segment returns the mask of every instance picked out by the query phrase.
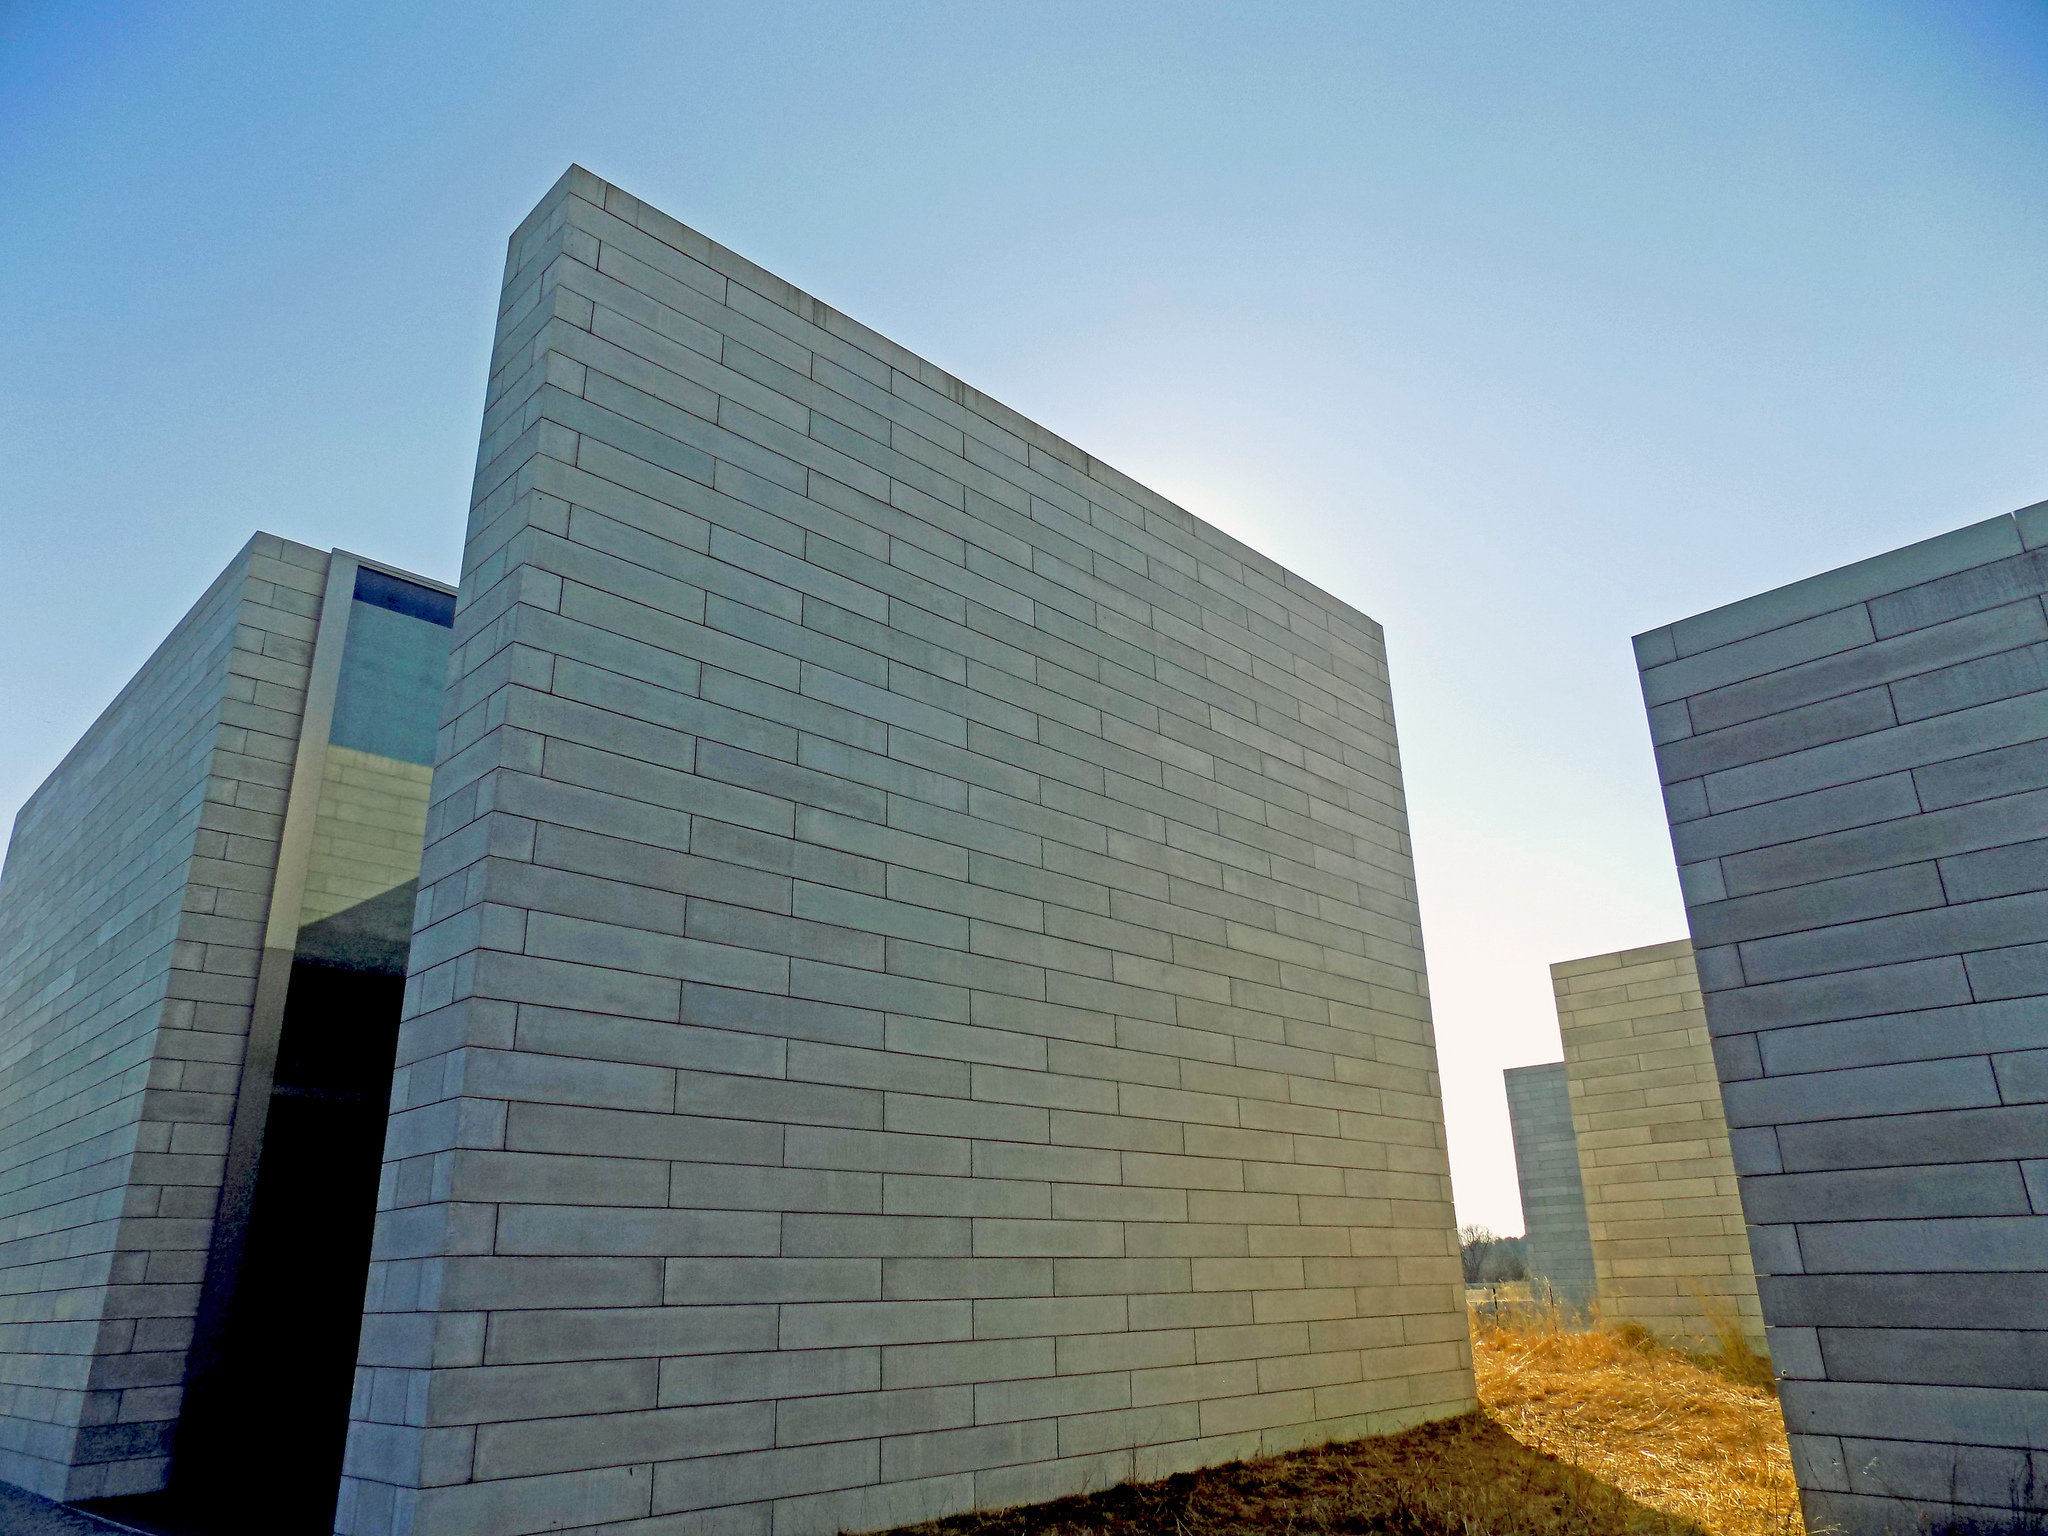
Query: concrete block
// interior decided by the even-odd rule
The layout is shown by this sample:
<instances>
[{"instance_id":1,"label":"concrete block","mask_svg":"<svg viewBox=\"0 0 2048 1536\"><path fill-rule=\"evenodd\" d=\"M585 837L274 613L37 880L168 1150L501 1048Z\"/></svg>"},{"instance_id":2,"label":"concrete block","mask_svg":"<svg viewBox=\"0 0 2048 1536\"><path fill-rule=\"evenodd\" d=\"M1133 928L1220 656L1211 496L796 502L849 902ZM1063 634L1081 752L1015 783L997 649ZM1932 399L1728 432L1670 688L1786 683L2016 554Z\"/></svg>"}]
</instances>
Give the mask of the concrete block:
<instances>
[{"instance_id":1,"label":"concrete block","mask_svg":"<svg viewBox=\"0 0 2048 1536\"><path fill-rule=\"evenodd\" d=\"M767 1498L777 1499L875 1484L879 1473L879 1442L871 1438L816 1447L798 1447L694 1458L657 1464L653 1472L652 1511L657 1514L715 1508Z\"/></svg>"},{"instance_id":2,"label":"concrete block","mask_svg":"<svg viewBox=\"0 0 2048 1536\"><path fill-rule=\"evenodd\" d=\"M1745 680L1782 672L1821 657L1853 651L1869 644L1874 635L1866 609L1860 603L1741 638L1711 649L1689 653L1641 670L1645 703L1653 708L1683 702L1695 695L1710 694Z\"/></svg>"},{"instance_id":3,"label":"concrete block","mask_svg":"<svg viewBox=\"0 0 2048 1536\"><path fill-rule=\"evenodd\" d=\"M1812 1120L1897 1115L1988 1106L1999 1103L1998 1087L1987 1058L1963 1057L1930 1062L1910 1063L1723 1083L1722 1096L1730 1126L1787 1125Z\"/></svg>"},{"instance_id":4,"label":"concrete block","mask_svg":"<svg viewBox=\"0 0 2048 1536\"><path fill-rule=\"evenodd\" d=\"M1667 782L1697 778L1764 759L1775 758L1881 730L1899 723L1889 689L1873 688L1661 745L1658 750L1660 770Z\"/></svg>"},{"instance_id":5,"label":"concrete block","mask_svg":"<svg viewBox=\"0 0 2048 1536\"><path fill-rule=\"evenodd\" d=\"M413 1504L414 1522L430 1522L425 1528L482 1536L486 1531L514 1536L560 1527L571 1522L582 1524L644 1518L649 1511L649 1480L645 1468L617 1467L510 1480L470 1483L421 1490Z\"/></svg>"},{"instance_id":6,"label":"concrete block","mask_svg":"<svg viewBox=\"0 0 2048 1536\"><path fill-rule=\"evenodd\" d=\"M1923 1056L1929 1038L1940 1039L1943 1049L1961 1055L2048 1048L2048 1025L2024 999L1859 1018L1843 1022L1773 1030L1756 1037L1767 1070L1776 1075L1917 1060Z\"/></svg>"},{"instance_id":7,"label":"concrete block","mask_svg":"<svg viewBox=\"0 0 2048 1536\"><path fill-rule=\"evenodd\" d=\"M1877 599L1869 605L1873 626L1879 635L1899 634L1988 609L2048 591L2048 561L2038 552L2032 550L1985 562ZM2014 527L2005 519L1993 520Z\"/></svg>"},{"instance_id":8,"label":"concrete block","mask_svg":"<svg viewBox=\"0 0 2048 1536\"><path fill-rule=\"evenodd\" d=\"M976 1506L975 1475L961 1474L871 1485L806 1496L777 1499L772 1506L774 1529L786 1536L834 1536L848 1530L875 1530L942 1519Z\"/></svg>"},{"instance_id":9,"label":"concrete block","mask_svg":"<svg viewBox=\"0 0 2048 1536\"><path fill-rule=\"evenodd\" d=\"M2048 684L2048 646L2038 643L1900 680L1889 688L1901 721L1913 720L2038 691Z\"/></svg>"},{"instance_id":10,"label":"concrete block","mask_svg":"<svg viewBox=\"0 0 2048 1536\"><path fill-rule=\"evenodd\" d=\"M1742 1181L1743 1208L1749 1220L1762 1224L1845 1220L1882 1220L1924 1216L2027 1215L2030 1209L2017 1162L1936 1165L1906 1181L1890 1170L1853 1170L1823 1173L1752 1176Z\"/></svg>"},{"instance_id":11,"label":"concrete block","mask_svg":"<svg viewBox=\"0 0 2048 1536\"><path fill-rule=\"evenodd\" d=\"M1800 1250L1814 1254L1813 1271L1824 1273L1860 1272L1864 1273L1954 1271L1982 1273L2039 1271L2048 1252L2048 1218L2025 1216L1903 1220L1874 1230L1868 1225L1839 1222L1816 1223L1800 1226Z\"/></svg>"},{"instance_id":12,"label":"concrete block","mask_svg":"<svg viewBox=\"0 0 2048 1536\"><path fill-rule=\"evenodd\" d=\"M1976 1162L2003 1155L2024 1158L2048 1154L2048 1115L2035 1105L1783 1126L1777 1129L1780 1154L1787 1172L1803 1172L1837 1168L1898 1168L1942 1162Z\"/></svg>"},{"instance_id":13,"label":"concrete block","mask_svg":"<svg viewBox=\"0 0 2048 1536\"><path fill-rule=\"evenodd\" d=\"M821 1444L879 1434L887 1436L926 1433L968 1426L976 1422L976 1391L963 1386L898 1391L809 1396L783 1401L776 1409L776 1442L783 1445Z\"/></svg>"},{"instance_id":14,"label":"concrete block","mask_svg":"<svg viewBox=\"0 0 2048 1536\"><path fill-rule=\"evenodd\" d=\"M1733 809L1709 808L1703 786L1696 792L1693 806L1671 818L1674 852L1682 865L1888 822L1917 814L1922 807L1914 773L1896 772Z\"/></svg>"},{"instance_id":15,"label":"concrete block","mask_svg":"<svg viewBox=\"0 0 2048 1536\"><path fill-rule=\"evenodd\" d=\"M1724 900L1703 898L1688 905L1696 944L1721 945L1942 907L1950 897L1932 860L1832 879L1815 879L1789 889ZM1739 978L1727 984L1741 985Z\"/></svg>"},{"instance_id":16,"label":"concrete block","mask_svg":"<svg viewBox=\"0 0 2048 1536\"><path fill-rule=\"evenodd\" d=\"M1870 1381L2008 1387L2038 1391L2048 1379L2048 1358L2037 1332L1959 1328L1933 1329L1834 1328L1817 1331L1828 1362L1828 1379L1838 1381Z\"/></svg>"}]
</instances>

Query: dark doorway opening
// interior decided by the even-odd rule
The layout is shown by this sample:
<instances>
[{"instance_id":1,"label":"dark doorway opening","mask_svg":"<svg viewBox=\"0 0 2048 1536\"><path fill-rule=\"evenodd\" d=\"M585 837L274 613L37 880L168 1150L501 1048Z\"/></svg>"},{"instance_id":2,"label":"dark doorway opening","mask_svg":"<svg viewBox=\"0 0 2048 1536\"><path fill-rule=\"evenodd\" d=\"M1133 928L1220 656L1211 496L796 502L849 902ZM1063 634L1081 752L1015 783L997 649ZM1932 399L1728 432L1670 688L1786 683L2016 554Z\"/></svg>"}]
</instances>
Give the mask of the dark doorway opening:
<instances>
[{"instance_id":1,"label":"dark doorway opening","mask_svg":"<svg viewBox=\"0 0 2048 1536\"><path fill-rule=\"evenodd\" d=\"M257 1529L283 1536L331 1533L346 1436L404 980L401 976L297 960L293 966L238 1285L224 1319L215 1366L187 1404L175 1448L169 1492L94 1503L87 1508L145 1528L197 1536Z\"/></svg>"}]
</instances>

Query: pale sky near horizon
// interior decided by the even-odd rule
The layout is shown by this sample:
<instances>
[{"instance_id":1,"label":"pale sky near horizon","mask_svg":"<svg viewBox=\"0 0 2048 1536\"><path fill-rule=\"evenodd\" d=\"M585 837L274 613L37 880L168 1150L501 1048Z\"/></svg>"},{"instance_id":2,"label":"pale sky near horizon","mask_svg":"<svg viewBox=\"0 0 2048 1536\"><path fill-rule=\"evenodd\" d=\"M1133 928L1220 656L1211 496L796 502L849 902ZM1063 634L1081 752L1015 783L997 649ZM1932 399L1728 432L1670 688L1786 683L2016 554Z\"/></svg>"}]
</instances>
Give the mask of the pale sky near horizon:
<instances>
[{"instance_id":1,"label":"pale sky near horizon","mask_svg":"<svg viewBox=\"0 0 2048 1536\"><path fill-rule=\"evenodd\" d=\"M1628 641L1631 633L2048 496L2048 8L2038 4L965 4L35 5L0 0L0 550L0 820L13 812L255 527L452 578L458 558L505 235L573 159L761 263L1314 579L1387 625L1461 1220L1521 1231L1500 1069L1560 1056L1547 964L1684 933Z\"/></svg>"}]
</instances>

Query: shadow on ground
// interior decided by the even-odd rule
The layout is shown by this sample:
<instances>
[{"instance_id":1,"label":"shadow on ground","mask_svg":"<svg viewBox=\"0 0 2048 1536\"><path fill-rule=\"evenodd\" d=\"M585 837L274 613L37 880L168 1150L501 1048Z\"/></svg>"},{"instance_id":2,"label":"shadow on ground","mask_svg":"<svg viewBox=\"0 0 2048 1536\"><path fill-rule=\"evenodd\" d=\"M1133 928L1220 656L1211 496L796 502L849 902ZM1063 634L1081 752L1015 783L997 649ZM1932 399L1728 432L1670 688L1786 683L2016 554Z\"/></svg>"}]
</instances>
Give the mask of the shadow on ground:
<instances>
[{"instance_id":1,"label":"shadow on ground","mask_svg":"<svg viewBox=\"0 0 2048 1536\"><path fill-rule=\"evenodd\" d=\"M0 1531L9 1536L117 1536L121 1528L64 1505L53 1502L6 1483L0 1483Z\"/></svg>"},{"instance_id":2,"label":"shadow on ground","mask_svg":"<svg viewBox=\"0 0 2048 1536\"><path fill-rule=\"evenodd\" d=\"M1229 1465L1089 1495L901 1528L894 1536L1204 1536L1337 1533L1367 1536L1708 1536L1701 1527L1639 1504L1614 1487L1522 1444L1480 1412L1406 1432ZM150 1509L157 1517L115 1527L0 1484L0 1530L25 1536L111 1536L117 1529L178 1533L219 1528L185 1523L168 1510ZM146 1501L107 1501L100 1508L132 1518Z\"/></svg>"},{"instance_id":3,"label":"shadow on ground","mask_svg":"<svg viewBox=\"0 0 2048 1536\"><path fill-rule=\"evenodd\" d=\"M1608 1483L1523 1445L1482 1413L1476 1412L1397 1434L1291 1453L994 1513L962 1515L903 1529L890 1536L1212 1536L1241 1533L1356 1533L1360 1536L1694 1536L1706 1536L1701 1527L1644 1506Z\"/></svg>"}]
</instances>

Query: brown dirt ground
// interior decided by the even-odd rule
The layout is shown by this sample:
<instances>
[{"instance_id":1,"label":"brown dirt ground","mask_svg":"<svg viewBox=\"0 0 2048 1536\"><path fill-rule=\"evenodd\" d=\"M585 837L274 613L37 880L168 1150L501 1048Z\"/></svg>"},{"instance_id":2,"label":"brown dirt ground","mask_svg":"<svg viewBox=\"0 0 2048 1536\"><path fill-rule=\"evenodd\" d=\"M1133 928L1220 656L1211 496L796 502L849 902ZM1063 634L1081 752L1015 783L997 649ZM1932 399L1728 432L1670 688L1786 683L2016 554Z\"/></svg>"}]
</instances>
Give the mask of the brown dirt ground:
<instances>
[{"instance_id":1,"label":"brown dirt ground","mask_svg":"<svg viewBox=\"0 0 2048 1536\"><path fill-rule=\"evenodd\" d=\"M1397 1434L1244 1462L1038 1505L957 1517L905 1529L920 1536L1235 1536L1239 1533L1381 1533L1391 1536L1700 1536L1699 1527L1646 1507L1594 1477L1527 1447L1479 1412Z\"/></svg>"}]
</instances>

